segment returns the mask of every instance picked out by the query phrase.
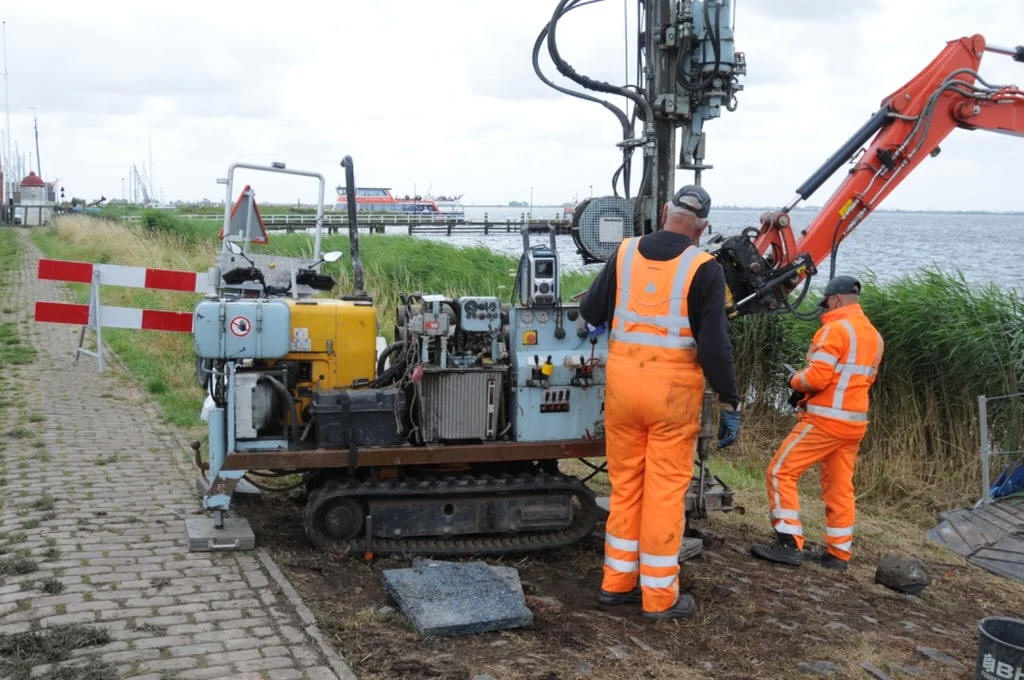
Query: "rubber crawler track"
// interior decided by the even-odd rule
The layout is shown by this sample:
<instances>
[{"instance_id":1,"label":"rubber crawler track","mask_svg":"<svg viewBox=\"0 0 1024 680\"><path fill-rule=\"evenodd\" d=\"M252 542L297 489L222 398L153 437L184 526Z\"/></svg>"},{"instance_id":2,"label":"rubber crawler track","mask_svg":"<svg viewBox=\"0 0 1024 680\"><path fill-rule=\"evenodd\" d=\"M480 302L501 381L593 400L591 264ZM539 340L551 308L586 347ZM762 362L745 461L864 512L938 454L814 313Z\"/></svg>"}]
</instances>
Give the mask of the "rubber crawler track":
<instances>
[{"instance_id":1,"label":"rubber crawler track","mask_svg":"<svg viewBox=\"0 0 1024 680\"><path fill-rule=\"evenodd\" d=\"M441 499L461 496L488 495L518 492L554 493L569 492L578 500L571 525L561 530L489 536L474 535L449 537L373 538L371 552L446 556L527 552L566 546L586 536L592 531L598 516L594 495L579 479L567 475L538 472L531 474L507 475L455 475L442 477L376 481L330 480L310 492L304 512L304 525L307 536L319 549L360 554L368 550L365 537L343 540L334 539L318 528L318 513L324 505L340 496L359 500L380 497L392 499L429 496Z\"/></svg>"}]
</instances>

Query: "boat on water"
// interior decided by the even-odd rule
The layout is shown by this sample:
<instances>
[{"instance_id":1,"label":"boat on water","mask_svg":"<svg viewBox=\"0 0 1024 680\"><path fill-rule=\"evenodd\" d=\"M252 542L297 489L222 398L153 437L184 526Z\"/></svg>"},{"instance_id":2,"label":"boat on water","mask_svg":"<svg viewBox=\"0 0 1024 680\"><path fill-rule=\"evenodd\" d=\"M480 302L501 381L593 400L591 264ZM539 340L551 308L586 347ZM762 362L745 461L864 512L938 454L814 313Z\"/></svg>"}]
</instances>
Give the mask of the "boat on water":
<instances>
[{"instance_id":1,"label":"boat on water","mask_svg":"<svg viewBox=\"0 0 1024 680\"><path fill-rule=\"evenodd\" d=\"M355 191L356 195L356 207L358 212L391 214L395 213L428 216L448 217L459 219L464 218L464 211L460 196L411 196L395 197L389 187L357 187ZM336 186L337 196L334 207L335 212L347 210L346 186Z\"/></svg>"}]
</instances>

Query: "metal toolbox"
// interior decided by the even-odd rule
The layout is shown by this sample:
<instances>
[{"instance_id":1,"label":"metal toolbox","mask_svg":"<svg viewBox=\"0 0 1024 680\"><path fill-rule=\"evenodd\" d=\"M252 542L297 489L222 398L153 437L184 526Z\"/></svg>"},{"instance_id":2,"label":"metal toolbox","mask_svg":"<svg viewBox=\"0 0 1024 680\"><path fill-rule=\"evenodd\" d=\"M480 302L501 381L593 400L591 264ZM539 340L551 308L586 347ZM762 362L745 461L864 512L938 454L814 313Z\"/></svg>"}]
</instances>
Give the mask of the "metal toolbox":
<instances>
[{"instance_id":1,"label":"metal toolbox","mask_svg":"<svg viewBox=\"0 0 1024 680\"><path fill-rule=\"evenodd\" d=\"M376 389L349 389L314 392L310 412L314 416L316 441L321 448L347 448L351 446L395 446L405 442L402 421L405 408L404 394L397 388Z\"/></svg>"}]
</instances>

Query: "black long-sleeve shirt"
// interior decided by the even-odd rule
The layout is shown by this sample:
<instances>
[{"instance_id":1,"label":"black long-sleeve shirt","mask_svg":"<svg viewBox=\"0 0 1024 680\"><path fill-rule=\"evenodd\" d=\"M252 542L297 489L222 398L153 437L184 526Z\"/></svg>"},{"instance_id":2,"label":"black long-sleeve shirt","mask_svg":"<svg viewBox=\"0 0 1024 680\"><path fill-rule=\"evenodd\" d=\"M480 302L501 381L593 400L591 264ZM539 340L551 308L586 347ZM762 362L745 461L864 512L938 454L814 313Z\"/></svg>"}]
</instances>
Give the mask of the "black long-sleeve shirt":
<instances>
[{"instance_id":1,"label":"black long-sleeve shirt","mask_svg":"<svg viewBox=\"0 0 1024 680\"><path fill-rule=\"evenodd\" d=\"M739 403L733 361L733 350L728 330L728 322L724 306L725 296L725 279L720 265L713 260L700 265L687 292L688 314L692 333L697 343L697 360L707 380L722 402L737 407ZM606 324L609 328L614 315L617 298L617 252L607 262L591 286L581 304L580 311L584 319L593 325ZM651 260L666 261L678 256L693 243L690 238L681 234L662 230L645 235L640 239L638 248L641 255Z\"/></svg>"}]
</instances>

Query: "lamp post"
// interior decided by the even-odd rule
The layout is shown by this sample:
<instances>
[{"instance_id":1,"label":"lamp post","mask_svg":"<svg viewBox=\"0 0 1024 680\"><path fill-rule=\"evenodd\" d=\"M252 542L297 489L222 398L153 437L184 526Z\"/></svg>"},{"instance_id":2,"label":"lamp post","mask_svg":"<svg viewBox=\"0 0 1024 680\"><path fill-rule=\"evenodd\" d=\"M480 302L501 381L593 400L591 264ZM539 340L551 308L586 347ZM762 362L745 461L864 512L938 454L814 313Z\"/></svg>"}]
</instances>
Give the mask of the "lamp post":
<instances>
[{"instance_id":1,"label":"lamp post","mask_svg":"<svg viewBox=\"0 0 1024 680\"><path fill-rule=\"evenodd\" d=\"M592 185L587 185L589 186L590 194L590 198L593 198L593 185L591 184Z\"/></svg>"},{"instance_id":2,"label":"lamp post","mask_svg":"<svg viewBox=\"0 0 1024 680\"><path fill-rule=\"evenodd\" d=\"M530 188L530 203L529 216L529 220L532 221L533 199L533 194L534 188L532 185Z\"/></svg>"}]
</instances>

